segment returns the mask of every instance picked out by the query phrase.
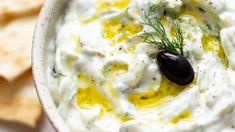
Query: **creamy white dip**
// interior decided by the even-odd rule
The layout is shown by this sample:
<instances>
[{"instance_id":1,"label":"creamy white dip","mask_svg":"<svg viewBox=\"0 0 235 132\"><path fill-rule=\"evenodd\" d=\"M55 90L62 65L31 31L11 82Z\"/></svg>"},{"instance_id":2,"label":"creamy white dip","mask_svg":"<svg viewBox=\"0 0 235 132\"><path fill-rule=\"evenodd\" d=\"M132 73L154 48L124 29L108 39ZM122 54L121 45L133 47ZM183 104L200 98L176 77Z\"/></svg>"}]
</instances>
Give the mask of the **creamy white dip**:
<instances>
[{"instance_id":1,"label":"creamy white dip","mask_svg":"<svg viewBox=\"0 0 235 132\"><path fill-rule=\"evenodd\" d=\"M174 32L174 28L171 23L177 20L184 34L184 47L188 52L188 61L191 63L196 74L194 82L185 87L180 87L167 80L160 72L155 57L159 50L155 46L143 42L139 35L145 30L151 30L147 26L142 24L143 12L151 3L159 3L159 0L70 0L67 7L57 23L55 25L55 33L52 37L49 43L47 69L51 93L59 112L67 124L71 131L114 132L173 132L177 131L216 132L229 132L235 131L235 41L235 0L162 0L162 6L158 13L163 16L162 21L169 35Z\"/></svg>"}]
</instances>

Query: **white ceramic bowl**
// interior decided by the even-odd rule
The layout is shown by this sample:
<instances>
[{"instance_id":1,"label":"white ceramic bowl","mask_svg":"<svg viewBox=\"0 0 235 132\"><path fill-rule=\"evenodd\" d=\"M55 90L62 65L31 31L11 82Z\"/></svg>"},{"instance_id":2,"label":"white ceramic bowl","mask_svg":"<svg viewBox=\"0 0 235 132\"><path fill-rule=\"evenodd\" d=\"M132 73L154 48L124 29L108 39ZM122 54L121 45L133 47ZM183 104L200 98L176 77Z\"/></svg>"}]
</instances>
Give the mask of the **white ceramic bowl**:
<instances>
[{"instance_id":1,"label":"white ceramic bowl","mask_svg":"<svg viewBox=\"0 0 235 132\"><path fill-rule=\"evenodd\" d=\"M59 114L56 108L51 95L48 88L48 83L46 73L46 61L47 55L48 41L50 36L53 35L54 25L59 16L64 8L66 4L70 0L46 0L41 12L39 18L35 31L33 40L32 53L32 63L33 75L36 88L38 95L45 112L46 112L52 125L53 125L56 131L66 132L70 130L68 128Z\"/></svg>"}]
</instances>

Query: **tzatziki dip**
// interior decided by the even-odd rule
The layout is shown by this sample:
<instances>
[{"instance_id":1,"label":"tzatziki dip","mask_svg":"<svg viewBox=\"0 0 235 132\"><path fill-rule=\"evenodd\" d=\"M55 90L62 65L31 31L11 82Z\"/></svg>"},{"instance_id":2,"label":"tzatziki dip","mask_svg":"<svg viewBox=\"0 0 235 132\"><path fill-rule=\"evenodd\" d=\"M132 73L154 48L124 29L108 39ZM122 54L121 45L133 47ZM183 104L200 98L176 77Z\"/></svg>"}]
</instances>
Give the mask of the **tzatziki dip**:
<instances>
[{"instance_id":1,"label":"tzatziki dip","mask_svg":"<svg viewBox=\"0 0 235 132\"><path fill-rule=\"evenodd\" d=\"M47 74L49 88L58 111L68 127L73 132L230 132L235 131L235 6L235 0L69 0L54 26L55 32L48 41Z\"/></svg>"}]
</instances>

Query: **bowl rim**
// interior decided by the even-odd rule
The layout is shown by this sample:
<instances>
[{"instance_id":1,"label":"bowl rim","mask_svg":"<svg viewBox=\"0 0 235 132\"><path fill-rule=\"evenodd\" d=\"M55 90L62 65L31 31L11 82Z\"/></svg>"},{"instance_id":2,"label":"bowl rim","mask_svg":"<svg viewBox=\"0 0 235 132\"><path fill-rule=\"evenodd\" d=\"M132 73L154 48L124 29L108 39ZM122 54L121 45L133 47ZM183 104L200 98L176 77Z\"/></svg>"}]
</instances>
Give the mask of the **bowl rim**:
<instances>
[{"instance_id":1,"label":"bowl rim","mask_svg":"<svg viewBox=\"0 0 235 132\"><path fill-rule=\"evenodd\" d=\"M31 55L31 61L33 77L35 87L41 104L46 114L49 119L49 121L52 125L56 131L66 132L69 131L68 127L66 126L57 109L50 94L46 77L46 67L45 60L46 54L45 56L46 50L46 39L48 35L47 34L50 27L52 21L50 20L54 17L59 6L64 5L65 1L66 0L45 0L45 2L43 6L39 15L38 21L35 28L33 37Z\"/></svg>"}]
</instances>

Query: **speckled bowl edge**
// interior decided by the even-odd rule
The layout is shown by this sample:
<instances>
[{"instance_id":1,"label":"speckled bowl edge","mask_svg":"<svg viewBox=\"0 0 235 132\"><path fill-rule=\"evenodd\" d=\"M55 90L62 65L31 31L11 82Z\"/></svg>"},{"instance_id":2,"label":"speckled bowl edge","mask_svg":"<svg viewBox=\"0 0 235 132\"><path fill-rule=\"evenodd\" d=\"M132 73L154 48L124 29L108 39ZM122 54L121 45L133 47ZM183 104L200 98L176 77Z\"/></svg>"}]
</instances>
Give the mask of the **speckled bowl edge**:
<instances>
[{"instance_id":1,"label":"speckled bowl edge","mask_svg":"<svg viewBox=\"0 0 235 132\"><path fill-rule=\"evenodd\" d=\"M46 56L47 42L46 44L49 35L48 34L48 30L52 27L53 23L53 17L54 19L56 15L60 15L58 13L61 9L65 3L65 0L46 0L39 16L37 24L35 30L33 38L32 49L32 65L34 82L38 96L42 105L44 110L48 116L49 120L55 129L56 131L65 132L69 131L68 127L65 124L65 123L59 114L55 106L52 98L49 92L46 75L46 66L45 62Z\"/></svg>"}]
</instances>

